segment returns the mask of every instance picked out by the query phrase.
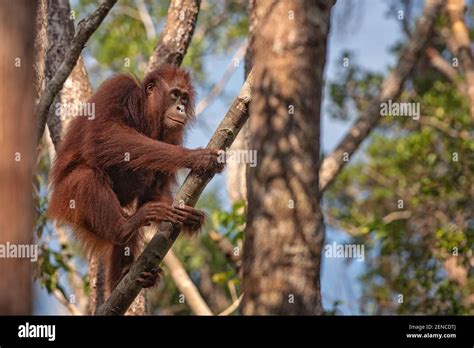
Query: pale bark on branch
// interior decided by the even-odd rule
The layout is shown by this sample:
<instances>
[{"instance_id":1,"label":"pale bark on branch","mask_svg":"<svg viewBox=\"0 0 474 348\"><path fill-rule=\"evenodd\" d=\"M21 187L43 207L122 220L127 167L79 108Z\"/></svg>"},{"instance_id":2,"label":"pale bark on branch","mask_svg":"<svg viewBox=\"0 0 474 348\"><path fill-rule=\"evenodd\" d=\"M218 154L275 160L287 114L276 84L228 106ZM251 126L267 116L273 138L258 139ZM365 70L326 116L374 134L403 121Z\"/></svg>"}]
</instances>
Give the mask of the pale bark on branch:
<instances>
[{"instance_id":1,"label":"pale bark on branch","mask_svg":"<svg viewBox=\"0 0 474 348\"><path fill-rule=\"evenodd\" d=\"M239 161L230 161L227 163L226 174L226 183L228 198L232 204L239 202L247 202L247 176L249 167L247 163L239 163ZM246 77L252 67L252 52L251 47L255 38L255 31L258 25L257 18L254 9L256 0L249 0L247 3L248 25L247 46L244 59L244 76ZM249 129L249 122L247 122L233 143L229 151L249 151L249 142L250 138Z\"/></svg>"},{"instance_id":2,"label":"pale bark on branch","mask_svg":"<svg viewBox=\"0 0 474 348\"><path fill-rule=\"evenodd\" d=\"M449 0L446 7L450 20L452 38L454 42L454 50L453 54L459 57L464 74L470 106L470 111L471 117L474 122L474 60L470 46L469 31L465 24L464 17L465 7L464 0Z\"/></svg>"},{"instance_id":3,"label":"pale bark on branch","mask_svg":"<svg viewBox=\"0 0 474 348\"><path fill-rule=\"evenodd\" d=\"M230 306L220 313L217 315L222 316L226 316L230 315L236 310L237 310L241 303L243 296L243 294L241 294Z\"/></svg>"},{"instance_id":4,"label":"pale bark on branch","mask_svg":"<svg viewBox=\"0 0 474 348\"><path fill-rule=\"evenodd\" d=\"M457 70L447 61L446 61L436 49L432 47L428 47L426 50L426 54L429 60L431 65L440 73L447 78L450 82L454 84L458 90L462 95L467 95L466 85L460 80L460 76Z\"/></svg>"},{"instance_id":5,"label":"pale bark on branch","mask_svg":"<svg viewBox=\"0 0 474 348\"><path fill-rule=\"evenodd\" d=\"M69 302L68 300L60 290L56 288L52 293L55 298L66 308L71 315L83 315L84 313L75 305Z\"/></svg>"},{"instance_id":6,"label":"pale bark on branch","mask_svg":"<svg viewBox=\"0 0 474 348\"><path fill-rule=\"evenodd\" d=\"M135 263L113 291L111 295L108 299L97 311L96 315L122 315L126 310L133 300L139 293L141 289L140 285L135 281L142 272L151 270L159 265L181 232L179 226L174 226L168 222L163 222L153 237ZM245 122L248 118L248 105L251 99L250 90L252 82L252 74L250 74L240 91L239 95L234 101L221 123L213 135L207 146L209 148L219 149L223 150L230 146ZM174 200L174 206L183 203L190 206L194 206L208 182L212 179L213 175L209 174L198 175L191 172L186 179Z\"/></svg>"},{"instance_id":7,"label":"pale bark on branch","mask_svg":"<svg viewBox=\"0 0 474 348\"><path fill-rule=\"evenodd\" d=\"M185 297L186 304L188 304L194 314L199 315L213 315L213 313L200 294L199 291L192 281L178 257L174 254L173 250L169 250L164 259L164 262L167 267L174 282L180 291Z\"/></svg>"},{"instance_id":8,"label":"pale bark on branch","mask_svg":"<svg viewBox=\"0 0 474 348\"><path fill-rule=\"evenodd\" d=\"M166 23L159 40L149 60L146 73L154 70L162 64L170 64L180 66L193 36L194 31L200 7L201 0L171 0L169 5Z\"/></svg>"},{"instance_id":9,"label":"pale bark on branch","mask_svg":"<svg viewBox=\"0 0 474 348\"><path fill-rule=\"evenodd\" d=\"M42 137L44 130L50 106L66 80L75 66L87 41L104 19L117 0L104 0L98 8L88 17L78 23L78 29L72 41L69 49L65 56L63 61L51 80L49 82L38 104L36 111L36 118L38 121L38 130L37 137L38 141Z\"/></svg>"},{"instance_id":10,"label":"pale bark on branch","mask_svg":"<svg viewBox=\"0 0 474 348\"><path fill-rule=\"evenodd\" d=\"M147 36L148 39L153 39L157 36L152 19L144 1L145 0L135 0L136 5L139 17L145 29Z\"/></svg>"},{"instance_id":11,"label":"pale bark on branch","mask_svg":"<svg viewBox=\"0 0 474 348\"><path fill-rule=\"evenodd\" d=\"M362 116L356 120L346 135L333 152L324 159L321 166L319 184L322 193L334 180L347 163L346 158L350 158L375 127L380 119L380 108L381 104L398 98L401 93L404 82L413 70L420 57L421 57L433 33L435 22L444 4L443 0L427 0L422 14L418 22L416 30L411 37L407 45L402 52L401 56L393 72L391 72L384 82L379 93L372 101Z\"/></svg>"}]
</instances>

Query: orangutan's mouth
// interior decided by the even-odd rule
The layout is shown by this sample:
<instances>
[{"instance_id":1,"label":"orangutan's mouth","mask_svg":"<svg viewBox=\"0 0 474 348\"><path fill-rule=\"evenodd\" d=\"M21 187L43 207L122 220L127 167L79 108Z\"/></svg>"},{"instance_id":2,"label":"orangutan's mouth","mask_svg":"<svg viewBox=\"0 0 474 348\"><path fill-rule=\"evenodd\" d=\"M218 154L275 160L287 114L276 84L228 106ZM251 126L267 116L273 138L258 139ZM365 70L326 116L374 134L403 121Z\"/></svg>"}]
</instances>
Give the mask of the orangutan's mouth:
<instances>
[{"instance_id":1,"label":"orangutan's mouth","mask_svg":"<svg viewBox=\"0 0 474 348\"><path fill-rule=\"evenodd\" d=\"M184 125L184 121L180 120L170 117L168 118L171 119L173 121L182 125Z\"/></svg>"}]
</instances>

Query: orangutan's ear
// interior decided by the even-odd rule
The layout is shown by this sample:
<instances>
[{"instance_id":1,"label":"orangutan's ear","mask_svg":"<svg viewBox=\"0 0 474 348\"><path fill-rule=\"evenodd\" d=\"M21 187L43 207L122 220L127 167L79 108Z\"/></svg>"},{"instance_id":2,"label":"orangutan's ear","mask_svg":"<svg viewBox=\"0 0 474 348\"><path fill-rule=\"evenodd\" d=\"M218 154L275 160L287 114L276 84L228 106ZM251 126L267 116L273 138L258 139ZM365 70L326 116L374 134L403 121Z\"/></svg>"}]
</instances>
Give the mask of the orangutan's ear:
<instances>
[{"instance_id":1,"label":"orangutan's ear","mask_svg":"<svg viewBox=\"0 0 474 348\"><path fill-rule=\"evenodd\" d=\"M155 87L155 83L153 82L149 82L146 86L146 93L148 97L151 93L153 93L153 91Z\"/></svg>"}]
</instances>

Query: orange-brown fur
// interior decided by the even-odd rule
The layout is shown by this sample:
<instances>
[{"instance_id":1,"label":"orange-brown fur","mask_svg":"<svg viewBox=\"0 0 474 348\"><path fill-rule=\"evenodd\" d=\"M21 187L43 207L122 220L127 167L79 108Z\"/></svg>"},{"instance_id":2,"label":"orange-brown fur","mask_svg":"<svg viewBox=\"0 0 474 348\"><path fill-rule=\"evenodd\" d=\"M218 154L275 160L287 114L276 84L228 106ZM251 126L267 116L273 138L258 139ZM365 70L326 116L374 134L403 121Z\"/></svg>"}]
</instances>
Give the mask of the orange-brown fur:
<instances>
[{"instance_id":1,"label":"orange-brown fur","mask_svg":"<svg viewBox=\"0 0 474 348\"><path fill-rule=\"evenodd\" d=\"M119 74L104 82L90 100L95 106L95 117L92 121L84 117L78 117L72 121L60 145L50 178L52 193L48 211L49 217L71 226L75 235L88 251L102 254L107 262L107 274L109 290L113 288L136 256L141 238L139 228L152 222L167 220L184 225L188 230L197 231L201 226L205 215L189 206L186 212L172 207L172 186L176 180L176 173L181 167L194 170L219 172L223 166L218 163L216 150L202 149L191 150L182 147L184 126L167 126L168 116L176 112L176 103L182 103L180 98L173 105L169 95L171 88L178 88L189 96L185 117L186 123L194 118L194 92L189 75L183 70L170 66L163 66L146 76L142 83L129 75ZM134 202L138 205L136 212L129 217L123 209ZM124 250L129 247L132 255L126 256ZM128 152L130 159L125 161Z\"/></svg>"}]
</instances>

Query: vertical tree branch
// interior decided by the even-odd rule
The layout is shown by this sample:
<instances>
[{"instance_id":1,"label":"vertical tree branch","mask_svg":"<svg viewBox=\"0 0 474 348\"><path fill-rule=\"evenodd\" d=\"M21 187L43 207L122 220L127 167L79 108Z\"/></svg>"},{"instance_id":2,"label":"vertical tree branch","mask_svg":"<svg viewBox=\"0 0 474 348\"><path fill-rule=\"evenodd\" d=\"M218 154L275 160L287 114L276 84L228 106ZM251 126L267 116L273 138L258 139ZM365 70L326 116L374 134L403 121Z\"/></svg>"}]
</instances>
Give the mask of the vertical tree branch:
<instances>
[{"instance_id":1,"label":"vertical tree branch","mask_svg":"<svg viewBox=\"0 0 474 348\"><path fill-rule=\"evenodd\" d=\"M92 34L96 30L117 0L104 0L104 2L88 17L78 23L78 29L70 45L70 47L60 66L48 84L38 104L36 111L36 118L38 121L38 130L37 137L38 141L42 137L48 115L49 109L54 99L61 89L67 78L75 66L85 44Z\"/></svg>"},{"instance_id":2,"label":"vertical tree branch","mask_svg":"<svg viewBox=\"0 0 474 348\"><path fill-rule=\"evenodd\" d=\"M71 9L69 1L42 0L39 4L39 10L37 16L37 33L35 45L36 63L35 61L37 94L41 95L46 85L54 75L64 59L75 32L74 21L71 17ZM85 103L92 96L92 90L82 56L80 56L77 62L54 101L54 106L58 103L64 105ZM75 115L69 112L57 114L54 107L50 107L47 119L47 123L49 131L48 146L50 159L52 162L56 154L55 149L59 144L67 125ZM91 288L88 304L88 312L94 312L98 304L104 303L104 267L99 264L99 260L93 255L89 255L89 276ZM73 288L76 296L83 294L82 285L76 284ZM62 227L56 226L56 231L60 240L62 235L67 238Z\"/></svg>"},{"instance_id":3,"label":"vertical tree branch","mask_svg":"<svg viewBox=\"0 0 474 348\"><path fill-rule=\"evenodd\" d=\"M472 52L470 46L469 32L464 21L464 15L465 9L464 0L448 0L447 7L447 11L450 19L452 36L454 43L454 50L453 54L459 57L462 68L463 68L465 79L467 86L467 93L469 100L471 117L474 122L474 62Z\"/></svg>"},{"instance_id":4,"label":"vertical tree branch","mask_svg":"<svg viewBox=\"0 0 474 348\"><path fill-rule=\"evenodd\" d=\"M74 21L71 15L71 9L69 1L64 1L44 0L46 11L46 23L46 54L44 68L44 74L45 84L49 83L61 65L66 55L75 32ZM57 146L67 125L74 116L71 112L63 112L59 115L57 110L67 110L67 108L58 108L59 105L66 106L70 104L77 104L84 103L89 99L92 94L92 90L84 64L83 60L80 54L78 60L54 101L49 109L47 119L47 123L53 143Z\"/></svg>"},{"instance_id":5,"label":"vertical tree branch","mask_svg":"<svg viewBox=\"0 0 474 348\"><path fill-rule=\"evenodd\" d=\"M247 181L248 163L240 163L237 161L230 161L227 164L227 181L226 183L229 200L234 203L247 200ZM249 0L247 4L248 21L249 21L247 49L245 53L245 66L244 73L246 77L252 67L252 53L251 48L254 38L255 30L258 24L254 9L256 0ZM231 151L249 151L249 125L246 123L230 148Z\"/></svg>"},{"instance_id":6,"label":"vertical tree branch","mask_svg":"<svg viewBox=\"0 0 474 348\"><path fill-rule=\"evenodd\" d=\"M157 36L156 33L152 19L149 12L148 11L145 3L144 0L135 0L136 5L139 16L139 18L142 22L144 26L147 36L148 39L153 39Z\"/></svg>"}]
</instances>

